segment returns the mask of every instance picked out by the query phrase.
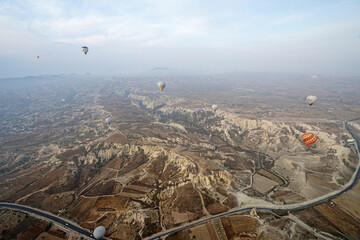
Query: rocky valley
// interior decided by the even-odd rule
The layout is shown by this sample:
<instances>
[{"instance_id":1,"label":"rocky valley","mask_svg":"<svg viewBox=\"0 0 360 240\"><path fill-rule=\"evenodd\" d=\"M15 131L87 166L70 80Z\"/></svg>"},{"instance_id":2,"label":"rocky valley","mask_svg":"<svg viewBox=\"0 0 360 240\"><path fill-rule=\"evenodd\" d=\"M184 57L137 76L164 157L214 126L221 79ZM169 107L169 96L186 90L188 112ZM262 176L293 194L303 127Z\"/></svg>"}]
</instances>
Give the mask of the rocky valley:
<instances>
[{"instance_id":1,"label":"rocky valley","mask_svg":"<svg viewBox=\"0 0 360 240\"><path fill-rule=\"evenodd\" d=\"M316 80L304 75L298 76L271 75L267 76L241 75L148 77L132 77L106 78L75 76L44 78L42 87L4 89L0 101L0 120L2 124L0 144L0 200L39 208L68 219L91 231L99 225L106 226L106 237L113 239L141 239L207 217L243 207L261 205L273 207L300 203L321 197L344 188L352 178L359 164L359 155L356 145L346 141L352 137L343 123L360 117L360 96L358 79L350 75L341 78L352 86L338 88L338 76L325 76ZM359 208L348 203L360 200L359 185L352 190L331 201L290 213L258 211L258 216L250 216L248 212L216 219L170 235L165 239L312 239L319 238L338 239L359 237ZM308 148L301 139L304 132L313 132L318 138L316 143ZM304 99L309 89L319 96L318 104L308 107ZM351 121L349 127L356 138L360 136L360 121ZM163 93L155 89L158 79L168 83ZM332 219L342 216L352 227L344 227ZM215 113L210 108L215 103L220 105ZM109 126L105 121L106 117L113 118Z\"/></svg>"}]
</instances>

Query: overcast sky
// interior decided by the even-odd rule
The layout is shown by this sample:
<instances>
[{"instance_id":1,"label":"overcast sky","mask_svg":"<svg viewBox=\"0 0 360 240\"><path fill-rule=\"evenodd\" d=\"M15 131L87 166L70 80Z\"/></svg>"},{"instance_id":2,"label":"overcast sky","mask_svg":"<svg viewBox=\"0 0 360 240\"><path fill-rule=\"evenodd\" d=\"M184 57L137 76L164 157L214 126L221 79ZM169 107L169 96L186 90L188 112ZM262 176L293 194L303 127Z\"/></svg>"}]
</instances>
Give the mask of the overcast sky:
<instances>
[{"instance_id":1,"label":"overcast sky","mask_svg":"<svg viewBox=\"0 0 360 240\"><path fill-rule=\"evenodd\" d=\"M74 1L66 0L0 0L0 77L71 73L117 74L121 72L143 71L156 67L165 67L180 70L198 70L204 72L254 71L320 73L360 73L360 0L339 1L331 0L300 0L296 1L242 0L227 1L193 0L133 0L129 1L103 0ZM87 57L80 50L83 45L90 47Z\"/></svg>"}]
</instances>

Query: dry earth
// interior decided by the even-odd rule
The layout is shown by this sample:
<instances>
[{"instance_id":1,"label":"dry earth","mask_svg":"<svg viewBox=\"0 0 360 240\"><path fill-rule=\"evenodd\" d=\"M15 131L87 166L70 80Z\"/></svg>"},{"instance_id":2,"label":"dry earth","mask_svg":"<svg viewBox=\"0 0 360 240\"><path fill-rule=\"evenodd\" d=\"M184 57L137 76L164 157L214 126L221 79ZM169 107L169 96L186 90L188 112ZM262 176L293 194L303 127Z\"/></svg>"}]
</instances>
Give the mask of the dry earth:
<instances>
[{"instance_id":1,"label":"dry earth","mask_svg":"<svg viewBox=\"0 0 360 240\"><path fill-rule=\"evenodd\" d=\"M12 100L17 118L7 112L0 120L5 123L0 142L0 199L41 208L73 220L90 231L99 225L106 226L106 236L115 239L132 239L141 238L213 214L217 214L245 204L260 203L288 204L315 198L341 188L349 181L358 163L358 157L354 146L345 142L350 137L339 120L359 115L360 108L356 103L360 99L357 91L338 98L334 91L342 93L334 77L330 77L325 81L330 87L318 91L319 103L310 109L303 105L301 85L311 84L305 76L304 81L295 91L291 83L287 86L290 90L281 88L281 78L270 90L267 85L260 85L253 81L253 85L246 87L253 80L236 81L235 77L228 77L229 86L222 88L217 84L219 77L213 77L213 83L206 90L203 85L211 80L199 77L197 85L190 89L191 77L179 77L172 79L162 79L169 83L165 92L160 94L152 86L159 79L121 79L61 89L69 101L59 104L57 93L46 90L36 90L27 100L21 91ZM355 188L334 200L335 208L326 203L295 214L300 220L292 216L278 216L269 213L261 214L259 219L244 215L223 218L218 222L210 222L168 237L174 239L206 238L217 239L302 239L317 236L306 224L327 233L329 237L355 239L358 235L358 219L360 210L354 202L359 199L359 190ZM306 132L312 132L320 138L311 148L304 145L300 136ZM214 114L210 109L211 103L219 103L220 109ZM114 121L108 127L103 121L109 115ZM353 122L351 128L359 133L360 125ZM315 215L323 222L317 228ZM348 225L336 222L341 218L344 223L353 223ZM318 86L325 84L318 79ZM39 116L34 116L34 112L40 112ZM353 81L346 77L344 81Z\"/></svg>"}]
</instances>

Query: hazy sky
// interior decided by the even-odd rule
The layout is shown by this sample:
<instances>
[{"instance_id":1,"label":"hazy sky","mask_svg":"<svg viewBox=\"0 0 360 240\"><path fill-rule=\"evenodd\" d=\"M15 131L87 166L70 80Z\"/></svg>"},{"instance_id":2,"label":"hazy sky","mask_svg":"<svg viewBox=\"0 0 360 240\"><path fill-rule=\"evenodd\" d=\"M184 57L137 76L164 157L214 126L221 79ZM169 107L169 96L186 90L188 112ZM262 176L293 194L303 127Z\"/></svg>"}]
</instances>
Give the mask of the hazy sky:
<instances>
[{"instance_id":1,"label":"hazy sky","mask_svg":"<svg viewBox=\"0 0 360 240\"><path fill-rule=\"evenodd\" d=\"M325 73L330 72L360 72L360 1L310 0L289 1L249 0L219 1L201 0L133 0L129 1L103 0L74 1L66 0L0 0L0 77L70 73L116 74L126 72L148 70L154 67L166 67L181 70L198 70L205 72L252 71ZM87 57L80 50L83 45L90 47ZM38 54L41 59L35 59Z\"/></svg>"}]
</instances>

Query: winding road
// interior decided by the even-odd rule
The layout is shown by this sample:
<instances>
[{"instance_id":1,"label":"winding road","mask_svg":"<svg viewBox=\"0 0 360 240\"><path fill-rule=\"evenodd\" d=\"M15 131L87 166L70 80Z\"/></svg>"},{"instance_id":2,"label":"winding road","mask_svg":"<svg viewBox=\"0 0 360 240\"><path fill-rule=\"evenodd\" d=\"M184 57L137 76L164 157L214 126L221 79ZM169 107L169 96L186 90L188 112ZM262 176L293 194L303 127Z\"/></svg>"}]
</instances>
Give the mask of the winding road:
<instances>
[{"instance_id":1,"label":"winding road","mask_svg":"<svg viewBox=\"0 0 360 240\"><path fill-rule=\"evenodd\" d=\"M154 240L185 229L204 223L208 221L231 215L245 212L250 210L256 206L257 211L273 211L284 212L300 210L309 207L325 202L331 199L335 198L354 187L358 179L360 172L360 159L359 142L351 132L348 127L348 123L352 121L360 120L360 118L356 118L348 121L344 123L344 128L355 140L355 144L358 154L359 160L358 165L350 181L345 185L343 189L334 191L330 193L317 198L306 201L301 203L285 205L277 205L269 203L268 205L256 204L233 209L227 212L211 216L208 216L203 218L181 226L177 227L158 233L144 239L150 240ZM17 210L34 214L61 225L66 228L70 229L91 239L95 239L91 233L72 223L64 219L47 212L29 207L17 204L4 202L0 202L0 208L5 208Z\"/></svg>"},{"instance_id":2,"label":"winding road","mask_svg":"<svg viewBox=\"0 0 360 240\"><path fill-rule=\"evenodd\" d=\"M360 120L360 118L356 118L348 121L344 123L344 128L355 140L355 144L358 154L359 161L356 169L350 181L345 185L343 189L334 191L330 193L314 199L295 204L283 205L277 205L273 204L265 205L258 204L245 206L240 208L236 208L224 213L207 217L191 222L191 223L174 228L156 234L144 239L149 240L154 240L185 229L190 228L208 221L230 215L242 213L250 210L256 206L257 211L264 211L262 212L271 211L286 212L291 211L295 211L299 210L316 205L337 197L347 191L354 187L358 179L360 172L360 159L359 142L351 132L348 127L348 123L352 121Z\"/></svg>"},{"instance_id":3,"label":"winding road","mask_svg":"<svg viewBox=\"0 0 360 240\"><path fill-rule=\"evenodd\" d=\"M45 219L63 226L63 227L68 228L78 233L90 238L95 239L91 233L83 229L79 226L75 225L72 223L62 218L41 210L26 206L12 203L0 202L0 208L4 208L16 210L33 214L37 215Z\"/></svg>"}]
</instances>

